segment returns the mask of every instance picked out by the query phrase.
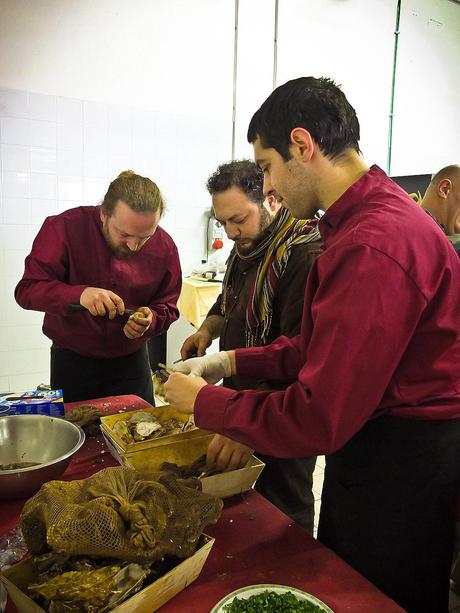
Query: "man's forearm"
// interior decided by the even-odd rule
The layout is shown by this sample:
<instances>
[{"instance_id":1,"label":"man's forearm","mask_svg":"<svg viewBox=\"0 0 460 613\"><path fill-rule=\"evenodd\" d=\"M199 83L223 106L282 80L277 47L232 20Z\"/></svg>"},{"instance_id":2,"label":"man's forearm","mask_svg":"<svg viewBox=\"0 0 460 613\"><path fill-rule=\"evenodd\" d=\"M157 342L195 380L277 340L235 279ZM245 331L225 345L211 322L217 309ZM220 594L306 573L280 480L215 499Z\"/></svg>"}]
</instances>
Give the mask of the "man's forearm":
<instances>
[{"instance_id":1,"label":"man's forearm","mask_svg":"<svg viewBox=\"0 0 460 613\"><path fill-rule=\"evenodd\" d=\"M15 300L23 309L40 311L60 315L68 313L67 305L70 303L79 303L82 292L86 289L87 285L69 285L57 279L39 280L28 278L23 278L16 287L15 292Z\"/></svg>"},{"instance_id":2,"label":"man's forearm","mask_svg":"<svg viewBox=\"0 0 460 613\"><path fill-rule=\"evenodd\" d=\"M209 315L204 321L198 330L199 331L206 331L210 335L213 340L220 337L223 328L224 322L224 317L217 315Z\"/></svg>"}]
</instances>

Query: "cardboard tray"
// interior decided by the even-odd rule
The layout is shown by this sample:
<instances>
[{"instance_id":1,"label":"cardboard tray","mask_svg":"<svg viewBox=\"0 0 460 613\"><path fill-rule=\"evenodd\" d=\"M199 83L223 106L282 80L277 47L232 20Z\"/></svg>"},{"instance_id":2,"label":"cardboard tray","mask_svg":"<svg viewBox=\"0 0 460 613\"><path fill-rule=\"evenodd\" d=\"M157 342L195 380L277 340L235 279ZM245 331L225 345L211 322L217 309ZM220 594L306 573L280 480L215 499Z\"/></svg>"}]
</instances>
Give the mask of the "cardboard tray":
<instances>
[{"instance_id":1,"label":"cardboard tray","mask_svg":"<svg viewBox=\"0 0 460 613\"><path fill-rule=\"evenodd\" d=\"M198 577L207 558L215 539L203 534L201 538L204 544L191 556L184 560L163 576L113 609L110 613L153 613ZM34 581L35 575L33 567L29 559L11 567L0 574L0 580L5 586L19 613L45 613L43 609L27 595L27 586Z\"/></svg>"},{"instance_id":2,"label":"cardboard tray","mask_svg":"<svg viewBox=\"0 0 460 613\"><path fill-rule=\"evenodd\" d=\"M185 424L188 420L189 416L179 412L169 405L157 407L151 407L101 417L101 430L107 438L125 453L129 453L135 451L149 449L167 444L175 440L188 440L196 437L202 436L205 431L195 427L185 432L127 444L113 432L113 427L118 421L127 420L134 414L140 411L151 413L157 417L160 421L164 421L173 417Z\"/></svg>"},{"instance_id":3,"label":"cardboard tray","mask_svg":"<svg viewBox=\"0 0 460 613\"><path fill-rule=\"evenodd\" d=\"M186 465L191 464L202 455L206 453L214 434L200 431L201 435L187 440L176 440L166 445L158 446L150 449L126 453L114 443L108 440L103 432L109 450L119 463L147 475L158 470L163 462L170 462L179 465ZM252 488L265 466L256 456L252 456L244 468L201 478L203 491L221 498L225 498L248 491Z\"/></svg>"}]
</instances>

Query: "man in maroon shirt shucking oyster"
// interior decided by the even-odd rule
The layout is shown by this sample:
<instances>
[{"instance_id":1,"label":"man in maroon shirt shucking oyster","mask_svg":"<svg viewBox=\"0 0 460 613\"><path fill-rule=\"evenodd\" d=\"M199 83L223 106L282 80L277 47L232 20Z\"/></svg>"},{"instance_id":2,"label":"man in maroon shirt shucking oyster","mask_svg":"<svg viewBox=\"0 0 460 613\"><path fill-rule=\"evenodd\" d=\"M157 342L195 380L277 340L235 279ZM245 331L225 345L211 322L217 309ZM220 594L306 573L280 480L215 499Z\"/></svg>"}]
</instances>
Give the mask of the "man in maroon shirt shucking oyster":
<instances>
[{"instance_id":1,"label":"man in maroon shirt shucking oyster","mask_svg":"<svg viewBox=\"0 0 460 613\"><path fill-rule=\"evenodd\" d=\"M242 349L187 360L170 377L165 387L167 400L185 412L194 412L196 425L232 438L258 451L280 457L327 454L318 538L410 613L447 612L456 497L460 482L460 261L439 226L376 166L368 167L359 154L359 124L354 110L341 90L329 79L304 77L277 87L252 118L247 135L265 177L264 192L275 194L296 218L310 219L319 208L325 211L319 226L325 249L311 267L307 283L301 331L293 340L282 336L268 346ZM290 385L282 391L237 391L211 385L233 374L289 381Z\"/></svg>"},{"instance_id":2,"label":"man in maroon shirt shucking oyster","mask_svg":"<svg viewBox=\"0 0 460 613\"><path fill-rule=\"evenodd\" d=\"M51 355L51 387L63 390L64 401L69 402L114 395L135 394L153 404L151 373L146 344L149 339L165 332L178 316L176 304L181 286L181 271L177 249L172 239L159 225L164 206L162 196L155 182L125 170L110 185L101 206L80 206L46 219L34 241L32 249L25 262L25 272L15 291L15 298L22 308L45 312L42 332L52 340Z\"/></svg>"}]
</instances>

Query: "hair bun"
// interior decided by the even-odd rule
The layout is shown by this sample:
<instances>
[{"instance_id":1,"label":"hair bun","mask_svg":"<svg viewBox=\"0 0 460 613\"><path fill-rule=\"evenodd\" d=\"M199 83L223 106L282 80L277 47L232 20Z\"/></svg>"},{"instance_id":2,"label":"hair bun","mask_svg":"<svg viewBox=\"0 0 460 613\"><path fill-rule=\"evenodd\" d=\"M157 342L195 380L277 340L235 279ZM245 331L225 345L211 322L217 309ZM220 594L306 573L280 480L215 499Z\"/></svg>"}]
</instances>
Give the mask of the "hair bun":
<instances>
[{"instance_id":1,"label":"hair bun","mask_svg":"<svg viewBox=\"0 0 460 613\"><path fill-rule=\"evenodd\" d=\"M117 178L124 178L128 177L133 176L136 174L135 172L129 169L122 171L118 176Z\"/></svg>"}]
</instances>

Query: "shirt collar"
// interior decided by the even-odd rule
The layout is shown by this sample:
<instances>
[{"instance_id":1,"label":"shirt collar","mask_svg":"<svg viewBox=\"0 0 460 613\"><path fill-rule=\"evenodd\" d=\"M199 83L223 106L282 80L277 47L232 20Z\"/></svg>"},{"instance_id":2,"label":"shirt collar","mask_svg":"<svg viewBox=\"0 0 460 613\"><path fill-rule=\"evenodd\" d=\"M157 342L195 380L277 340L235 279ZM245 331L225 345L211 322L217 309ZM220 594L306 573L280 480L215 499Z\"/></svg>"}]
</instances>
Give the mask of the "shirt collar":
<instances>
[{"instance_id":1,"label":"shirt collar","mask_svg":"<svg viewBox=\"0 0 460 613\"><path fill-rule=\"evenodd\" d=\"M363 176L354 183L329 207L321 218L319 224L320 233L323 239L327 240L328 235L333 234L335 230L340 224L351 216L356 213L356 203L362 200L366 193L375 186L376 180L383 179L387 177L386 173L376 165L373 165Z\"/></svg>"}]
</instances>

